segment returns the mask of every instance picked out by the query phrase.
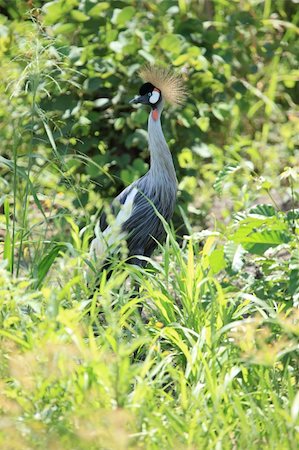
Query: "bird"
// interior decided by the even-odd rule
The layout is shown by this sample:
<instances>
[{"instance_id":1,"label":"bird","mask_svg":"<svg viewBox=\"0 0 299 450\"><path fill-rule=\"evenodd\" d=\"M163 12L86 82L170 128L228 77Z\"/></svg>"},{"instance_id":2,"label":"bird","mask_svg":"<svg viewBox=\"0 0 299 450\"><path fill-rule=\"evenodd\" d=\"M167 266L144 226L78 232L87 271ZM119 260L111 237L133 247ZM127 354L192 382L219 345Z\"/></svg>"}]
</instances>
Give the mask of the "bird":
<instances>
[{"instance_id":1,"label":"bird","mask_svg":"<svg viewBox=\"0 0 299 450\"><path fill-rule=\"evenodd\" d=\"M150 257L159 243L163 243L166 235L165 228L157 212L169 223L173 215L176 202L178 183L172 156L164 136L161 124L161 117L163 109L166 103L176 106L182 105L185 100L187 93L182 76L173 72L170 68L154 65L147 65L140 70L139 75L143 81L138 94L129 102L135 105L140 104L150 107L148 122L148 146L150 154L150 165L147 173L124 189L112 202L110 208L111 214L102 213L94 232L95 236L90 245L90 255L94 260L102 262L107 259L107 255L112 248L115 253L120 247L120 242L125 239L128 251L128 257L127 262L142 267L146 265L146 257Z\"/></svg>"}]
</instances>

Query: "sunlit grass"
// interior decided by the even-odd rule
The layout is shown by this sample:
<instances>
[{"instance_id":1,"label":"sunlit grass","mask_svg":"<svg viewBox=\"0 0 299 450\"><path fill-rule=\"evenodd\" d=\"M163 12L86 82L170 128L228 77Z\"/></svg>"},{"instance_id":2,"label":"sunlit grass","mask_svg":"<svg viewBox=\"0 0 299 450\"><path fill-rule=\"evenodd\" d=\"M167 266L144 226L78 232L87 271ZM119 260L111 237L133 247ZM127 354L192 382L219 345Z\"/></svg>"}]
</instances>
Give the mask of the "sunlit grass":
<instances>
[{"instance_id":1,"label":"sunlit grass","mask_svg":"<svg viewBox=\"0 0 299 450\"><path fill-rule=\"evenodd\" d=\"M201 248L189 239L181 250L169 229L169 241L163 249L162 260L153 262L146 270L126 265L116 266L108 281L103 274L98 290L91 297L85 276L85 256L60 255L40 289L33 289L34 283L23 279L15 281L3 266L0 273L2 308L2 389L1 405L9 433L16 429L12 439L16 448L21 447L23 433L26 429L26 442L33 447L78 448L200 448L205 445L209 448L258 448L264 447L296 448L298 436L298 406L297 383L298 314L279 312L276 303L264 303L253 296L242 299L239 294L226 291L209 272L212 267L205 262L207 246ZM140 284L139 291L126 281L128 277ZM245 302L247 306L245 319L239 311ZM139 304L143 306L143 321L138 310Z\"/></svg>"}]
</instances>

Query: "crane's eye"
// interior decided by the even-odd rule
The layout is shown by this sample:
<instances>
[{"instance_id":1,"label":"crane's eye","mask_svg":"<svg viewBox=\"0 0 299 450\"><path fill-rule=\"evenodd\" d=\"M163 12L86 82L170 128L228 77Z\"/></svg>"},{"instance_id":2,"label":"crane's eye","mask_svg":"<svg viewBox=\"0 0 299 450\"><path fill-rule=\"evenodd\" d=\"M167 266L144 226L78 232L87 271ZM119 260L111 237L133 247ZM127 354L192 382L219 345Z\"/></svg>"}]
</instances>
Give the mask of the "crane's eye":
<instances>
[{"instance_id":1,"label":"crane's eye","mask_svg":"<svg viewBox=\"0 0 299 450\"><path fill-rule=\"evenodd\" d=\"M148 97L151 97L152 93L150 91L148 94Z\"/></svg>"}]
</instances>

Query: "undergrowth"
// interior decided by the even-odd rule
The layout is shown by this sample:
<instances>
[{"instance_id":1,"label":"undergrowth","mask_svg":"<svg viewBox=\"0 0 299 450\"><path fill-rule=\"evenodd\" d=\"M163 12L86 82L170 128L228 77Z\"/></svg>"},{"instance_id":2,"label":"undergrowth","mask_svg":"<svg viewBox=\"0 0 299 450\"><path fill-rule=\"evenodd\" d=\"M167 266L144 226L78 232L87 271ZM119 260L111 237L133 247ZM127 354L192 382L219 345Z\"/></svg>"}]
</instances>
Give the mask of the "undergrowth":
<instances>
[{"instance_id":1,"label":"undergrowth","mask_svg":"<svg viewBox=\"0 0 299 450\"><path fill-rule=\"evenodd\" d=\"M181 248L169 227L166 245L160 248L162 259L149 261L148 269L141 269L118 261L112 262L112 274L108 280L104 269L101 274L98 287L94 293L86 282L87 260L84 235L75 226L66 252L62 246L48 273L38 284L27 276L13 278L6 260L0 270L1 317L1 366L2 390L0 406L5 427L0 448L74 448L78 449L173 448L297 448L299 400L298 391L298 338L299 334L298 293L298 240L288 227L287 217L271 216L274 225L280 224L285 242L271 244L263 255L255 255L233 240L251 220L267 224L266 240L271 240L271 223L268 216L257 217L241 219L234 235L229 231L226 236L217 232L193 233L186 237Z\"/></svg>"}]
</instances>

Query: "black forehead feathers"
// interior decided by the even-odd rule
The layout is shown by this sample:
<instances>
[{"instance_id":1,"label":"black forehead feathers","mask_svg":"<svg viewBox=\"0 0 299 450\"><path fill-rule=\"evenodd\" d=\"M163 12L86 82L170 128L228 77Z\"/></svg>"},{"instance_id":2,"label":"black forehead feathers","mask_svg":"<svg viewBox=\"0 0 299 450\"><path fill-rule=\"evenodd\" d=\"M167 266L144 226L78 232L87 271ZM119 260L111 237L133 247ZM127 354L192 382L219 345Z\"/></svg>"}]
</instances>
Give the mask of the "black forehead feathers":
<instances>
[{"instance_id":1,"label":"black forehead feathers","mask_svg":"<svg viewBox=\"0 0 299 450\"><path fill-rule=\"evenodd\" d=\"M155 87L154 86L154 85L149 82L147 82L141 86L139 92L140 95L144 95L148 93L153 91Z\"/></svg>"}]
</instances>

